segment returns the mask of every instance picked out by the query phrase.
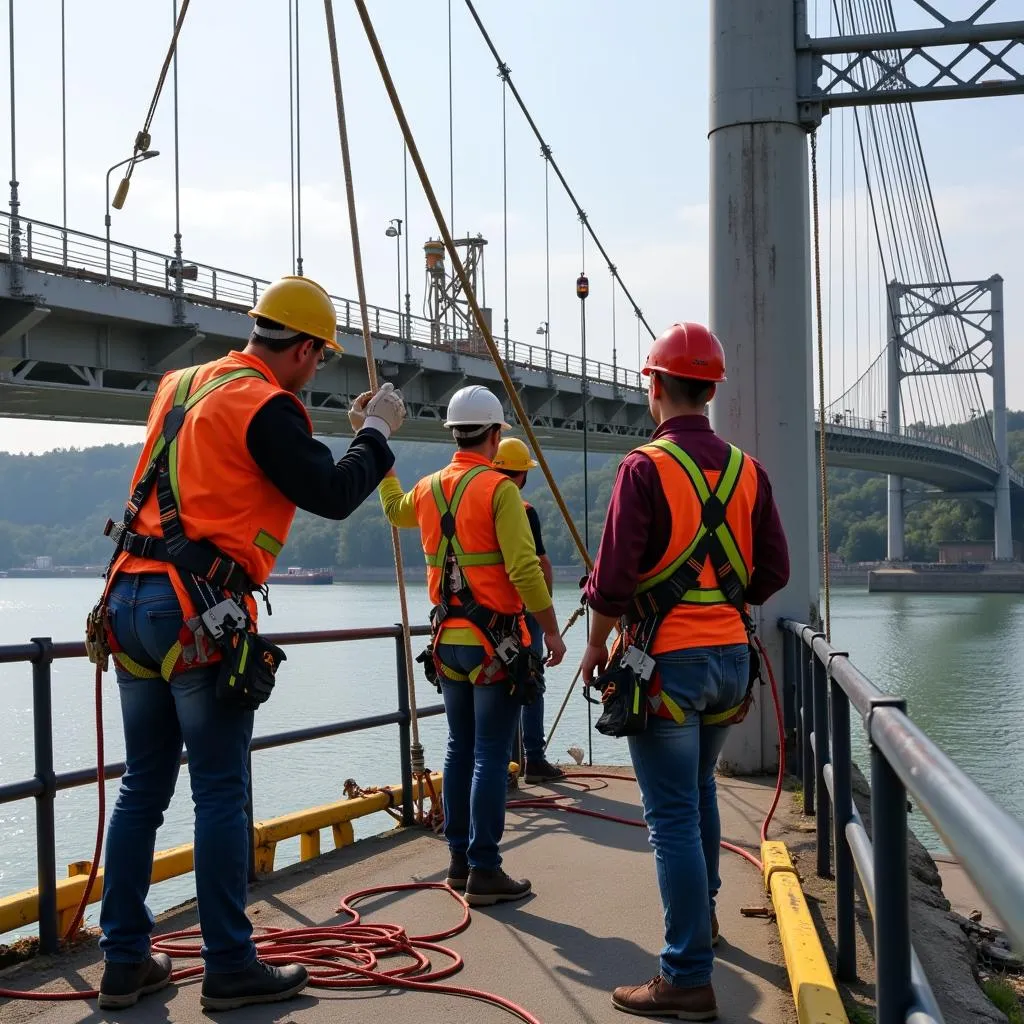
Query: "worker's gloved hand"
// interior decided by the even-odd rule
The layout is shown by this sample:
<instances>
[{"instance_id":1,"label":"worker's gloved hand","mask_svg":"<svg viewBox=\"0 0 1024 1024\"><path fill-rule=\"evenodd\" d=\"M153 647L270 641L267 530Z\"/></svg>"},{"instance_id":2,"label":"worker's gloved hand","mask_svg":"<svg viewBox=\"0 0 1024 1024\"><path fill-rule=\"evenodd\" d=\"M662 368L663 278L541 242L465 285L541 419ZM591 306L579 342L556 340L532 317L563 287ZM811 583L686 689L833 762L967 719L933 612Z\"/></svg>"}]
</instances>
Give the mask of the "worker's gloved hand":
<instances>
[{"instance_id":1,"label":"worker's gloved hand","mask_svg":"<svg viewBox=\"0 0 1024 1024\"><path fill-rule=\"evenodd\" d=\"M372 392L368 391L361 394L352 402L348 411L348 417L353 430L357 431L364 426L366 417L366 406L372 396Z\"/></svg>"},{"instance_id":2,"label":"worker's gloved hand","mask_svg":"<svg viewBox=\"0 0 1024 1024\"><path fill-rule=\"evenodd\" d=\"M386 438L399 429L404 421L406 412L401 392L395 389L391 382L385 382L365 405L365 420L363 426L379 430Z\"/></svg>"}]
</instances>

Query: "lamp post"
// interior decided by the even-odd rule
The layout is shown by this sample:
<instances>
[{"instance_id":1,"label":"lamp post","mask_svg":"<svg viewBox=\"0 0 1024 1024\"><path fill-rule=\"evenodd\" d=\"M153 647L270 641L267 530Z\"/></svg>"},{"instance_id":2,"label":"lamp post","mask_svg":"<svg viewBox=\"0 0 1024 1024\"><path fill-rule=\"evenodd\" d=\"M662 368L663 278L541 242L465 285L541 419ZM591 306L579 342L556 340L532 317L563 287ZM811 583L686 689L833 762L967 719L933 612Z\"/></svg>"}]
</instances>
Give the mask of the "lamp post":
<instances>
[{"instance_id":1,"label":"lamp post","mask_svg":"<svg viewBox=\"0 0 1024 1024\"><path fill-rule=\"evenodd\" d=\"M545 360L546 368L550 370L549 326L548 321L543 321L536 330L536 335L544 335Z\"/></svg>"},{"instance_id":2,"label":"lamp post","mask_svg":"<svg viewBox=\"0 0 1024 1024\"><path fill-rule=\"evenodd\" d=\"M111 274L111 220L110 209L111 205L109 183L111 173L118 168L128 164L136 164L160 155L158 151L151 150L134 155L112 166L106 173L106 185L105 194L106 198L105 211L106 246L106 283L110 284ZM120 209L126 197L128 181L126 177L119 186L114 201L114 207Z\"/></svg>"},{"instance_id":3,"label":"lamp post","mask_svg":"<svg viewBox=\"0 0 1024 1024\"><path fill-rule=\"evenodd\" d=\"M396 308L398 312L399 338L405 337L402 327L402 309L401 300L402 296L401 287L401 251L402 219L390 219L389 225L386 231L386 236L396 238L396 263L397 285Z\"/></svg>"}]
</instances>

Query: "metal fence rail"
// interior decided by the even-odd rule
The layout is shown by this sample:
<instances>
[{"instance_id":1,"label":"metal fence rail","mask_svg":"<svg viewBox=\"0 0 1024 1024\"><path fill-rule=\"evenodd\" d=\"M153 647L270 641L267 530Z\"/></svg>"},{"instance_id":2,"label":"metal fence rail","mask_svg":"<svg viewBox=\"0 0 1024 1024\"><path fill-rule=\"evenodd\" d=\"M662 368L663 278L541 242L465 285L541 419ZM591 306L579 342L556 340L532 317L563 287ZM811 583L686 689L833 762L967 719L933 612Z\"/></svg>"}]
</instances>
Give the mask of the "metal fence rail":
<instances>
[{"instance_id":1,"label":"metal fence rail","mask_svg":"<svg viewBox=\"0 0 1024 1024\"><path fill-rule=\"evenodd\" d=\"M27 265L42 270L135 287L171 296L179 294L179 282L174 256L142 248L18 216L21 260ZM585 372L581 357L495 336L506 361L519 366L598 381L636 390L642 389L641 375L635 370L587 358ZM180 281L180 294L190 301L249 310L270 281L189 260L186 264L195 279ZM441 337L433 342L432 325L428 319L377 306L367 306L371 331L378 336L400 340L418 347L483 352L482 343L450 336L448 325L441 325ZM349 333L362 332L358 300L331 296L338 315L339 330ZM0 211L0 252L10 255L12 221L9 213Z\"/></svg>"},{"instance_id":2,"label":"metal fence rail","mask_svg":"<svg viewBox=\"0 0 1024 1024\"><path fill-rule=\"evenodd\" d=\"M49 638L33 638L29 643L0 646L0 664L30 663L32 671L34 754L34 776L0 785L0 805L28 798L35 798L35 819L40 951L55 952L59 946L58 923L54 801L58 791L94 784L97 780L97 767L88 767L58 774L54 770L53 745L51 666L55 660L87 657L84 643L55 643ZM410 705L401 625L383 627L269 634L269 639L281 646L387 639L394 640L398 707L391 712L253 737L250 750L261 750L390 725L398 725L403 800L402 822L411 826L414 815L412 768L410 756ZM126 771L124 762L103 765L104 780L120 777ZM418 719L444 714L444 706L440 704L418 709ZM250 765L247 813L251 830L254 824L252 774ZM429 636L429 626L412 626L412 636Z\"/></svg>"},{"instance_id":3,"label":"metal fence rail","mask_svg":"<svg viewBox=\"0 0 1024 1024\"><path fill-rule=\"evenodd\" d=\"M873 921L878 1024L941 1024L943 1018L911 942L907 834L907 796L922 810L989 904L996 908L1016 944L1024 946L1024 827L999 808L907 717L905 700L883 693L813 627L783 619L787 730L795 729L798 773L803 783L803 813L816 816L817 874L828 877L835 851L837 977L844 981L856 980L854 869L858 874ZM851 705L861 718L870 749L872 836L870 840L852 798Z\"/></svg>"}]
</instances>

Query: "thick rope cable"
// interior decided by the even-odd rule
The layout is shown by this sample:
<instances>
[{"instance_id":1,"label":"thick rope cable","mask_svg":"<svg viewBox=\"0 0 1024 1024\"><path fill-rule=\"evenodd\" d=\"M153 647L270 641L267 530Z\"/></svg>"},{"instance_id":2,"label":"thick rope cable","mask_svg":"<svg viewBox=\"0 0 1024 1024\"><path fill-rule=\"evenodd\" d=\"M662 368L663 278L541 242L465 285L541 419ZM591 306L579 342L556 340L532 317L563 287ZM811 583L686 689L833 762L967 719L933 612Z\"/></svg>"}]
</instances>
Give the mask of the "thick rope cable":
<instances>
[{"instance_id":1,"label":"thick rope cable","mask_svg":"<svg viewBox=\"0 0 1024 1024\"><path fill-rule=\"evenodd\" d=\"M511 78L508 66L502 59L485 28L471 0L465 0L468 9L493 57L498 65L499 71L507 81L511 92L539 143L542 151L556 174L584 226L610 268L614 265L589 222L567 181L551 154L551 150L545 141ZM638 317L653 339L656 336L633 297L616 270L612 270Z\"/></svg>"},{"instance_id":2,"label":"thick rope cable","mask_svg":"<svg viewBox=\"0 0 1024 1024\"><path fill-rule=\"evenodd\" d=\"M164 60L145 120L142 130L137 134L133 149L132 160L128 163L124 176L124 181L130 181L135 166L138 161L133 158L148 149L148 142L150 130L167 74L176 51L177 42L190 4L190 0L182 0L182 5L177 18L168 50ZM147 139L145 147L139 145L143 139Z\"/></svg>"},{"instance_id":3,"label":"thick rope cable","mask_svg":"<svg viewBox=\"0 0 1024 1024\"><path fill-rule=\"evenodd\" d=\"M332 0L324 0L340 145L341 149L360 314L365 357L370 389L375 392L378 387L377 369L373 353L361 252L346 120L344 106L333 5ZM410 706L411 748L412 768L414 776L425 777L424 751L420 743L408 607L400 535L397 527L392 527L391 532L400 609L407 686ZM417 798L417 814L421 821L424 788L421 784ZM410 151L418 165L418 155L410 144Z\"/></svg>"},{"instance_id":4,"label":"thick rope cable","mask_svg":"<svg viewBox=\"0 0 1024 1024\"><path fill-rule=\"evenodd\" d=\"M829 548L829 523L826 440L824 364L824 338L823 334L819 207L817 141L817 131L811 133L811 157L812 179L814 265L817 314L816 320L819 399L819 467L822 514L822 559L824 590L824 629L826 638L830 643L830 571Z\"/></svg>"},{"instance_id":5,"label":"thick rope cable","mask_svg":"<svg viewBox=\"0 0 1024 1024\"><path fill-rule=\"evenodd\" d=\"M566 506L560 490L531 425L511 378L496 346L489 326L484 318L461 259L446 224L445 219L421 157L367 9L364 0L354 0L358 13L371 48L425 194L478 329L505 387L509 399L527 436L572 538L588 570L592 569L593 563L586 546Z\"/></svg>"}]
</instances>

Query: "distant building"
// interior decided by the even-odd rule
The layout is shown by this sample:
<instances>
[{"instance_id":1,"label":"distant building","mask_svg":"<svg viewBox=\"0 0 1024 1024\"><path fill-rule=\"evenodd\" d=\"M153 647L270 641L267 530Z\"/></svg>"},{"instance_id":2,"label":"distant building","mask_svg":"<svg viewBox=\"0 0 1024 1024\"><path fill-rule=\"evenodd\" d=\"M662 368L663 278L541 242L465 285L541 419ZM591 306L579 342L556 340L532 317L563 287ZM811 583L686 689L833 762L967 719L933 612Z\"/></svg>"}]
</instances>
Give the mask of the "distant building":
<instances>
[{"instance_id":1,"label":"distant building","mask_svg":"<svg viewBox=\"0 0 1024 1024\"><path fill-rule=\"evenodd\" d=\"M53 560L52 556L45 555L43 556L37 556L34 560L34 568L42 570L48 570L53 568Z\"/></svg>"},{"instance_id":2,"label":"distant building","mask_svg":"<svg viewBox=\"0 0 1024 1024\"><path fill-rule=\"evenodd\" d=\"M956 564L961 563L985 563L994 561L994 541L968 541L964 542L949 542L939 543L938 563ZM1013 556L1015 561L1022 561L1022 544L1017 541L1013 541Z\"/></svg>"}]
</instances>

